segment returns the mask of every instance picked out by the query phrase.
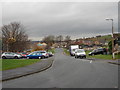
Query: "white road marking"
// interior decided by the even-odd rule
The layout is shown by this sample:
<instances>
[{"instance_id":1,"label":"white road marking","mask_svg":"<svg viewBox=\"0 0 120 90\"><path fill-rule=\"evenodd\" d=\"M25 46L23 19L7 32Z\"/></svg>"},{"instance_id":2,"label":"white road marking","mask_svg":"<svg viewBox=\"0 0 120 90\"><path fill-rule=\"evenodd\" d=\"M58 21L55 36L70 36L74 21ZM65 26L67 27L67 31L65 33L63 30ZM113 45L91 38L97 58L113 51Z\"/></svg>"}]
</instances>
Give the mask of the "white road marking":
<instances>
[{"instance_id":1,"label":"white road marking","mask_svg":"<svg viewBox=\"0 0 120 90\"><path fill-rule=\"evenodd\" d=\"M82 59L84 60L80 59L75 59L77 60L84 61L82 62L87 61L91 63L92 63L92 60L86 60Z\"/></svg>"},{"instance_id":2,"label":"white road marking","mask_svg":"<svg viewBox=\"0 0 120 90\"><path fill-rule=\"evenodd\" d=\"M88 60L80 59L75 59L78 60L83 61L87 61L91 63L92 63L92 60Z\"/></svg>"},{"instance_id":3,"label":"white road marking","mask_svg":"<svg viewBox=\"0 0 120 90\"><path fill-rule=\"evenodd\" d=\"M89 62L92 63L92 60Z\"/></svg>"}]
</instances>

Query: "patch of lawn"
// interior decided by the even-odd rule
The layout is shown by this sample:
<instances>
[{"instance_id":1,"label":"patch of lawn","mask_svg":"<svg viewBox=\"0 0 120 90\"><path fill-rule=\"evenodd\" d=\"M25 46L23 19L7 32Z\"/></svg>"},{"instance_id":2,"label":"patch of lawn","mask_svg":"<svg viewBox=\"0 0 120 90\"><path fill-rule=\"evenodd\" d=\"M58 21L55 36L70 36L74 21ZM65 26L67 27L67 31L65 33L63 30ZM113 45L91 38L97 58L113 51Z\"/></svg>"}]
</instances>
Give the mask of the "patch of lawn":
<instances>
[{"instance_id":1,"label":"patch of lawn","mask_svg":"<svg viewBox=\"0 0 120 90\"><path fill-rule=\"evenodd\" d=\"M55 49L53 48L54 49L49 49L48 52L50 52L55 53Z\"/></svg>"},{"instance_id":2,"label":"patch of lawn","mask_svg":"<svg viewBox=\"0 0 120 90\"><path fill-rule=\"evenodd\" d=\"M116 55L115 54L116 59L120 59L120 54Z\"/></svg>"},{"instance_id":3,"label":"patch of lawn","mask_svg":"<svg viewBox=\"0 0 120 90\"><path fill-rule=\"evenodd\" d=\"M17 68L22 67L36 63L42 60L38 59L3 59L1 60L0 61L1 63L2 61L2 68L0 68L0 70L6 70L13 69Z\"/></svg>"},{"instance_id":4,"label":"patch of lawn","mask_svg":"<svg viewBox=\"0 0 120 90\"><path fill-rule=\"evenodd\" d=\"M64 49L64 51L66 55L70 55L69 51L66 49Z\"/></svg>"},{"instance_id":5,"label":"patch of lawn","mask_svg":"<svg viewBox=\"0 0 120 90\"><path fill-rule=\"evenodd\" d=\"M111 60L112 59L112 55L96 55L92 56L87 56L90 58L103 59L107 60Z\"/></svg>"},{"instance_id":6,"label":"patch of lawn","mask_svg":"<svg viewBox=\"0 0 120 90\"><path fill-rule=\"evenodd\" d=\"M0 58L0 72L2 69L2 60Z\"/></svg>"}]
</instances>

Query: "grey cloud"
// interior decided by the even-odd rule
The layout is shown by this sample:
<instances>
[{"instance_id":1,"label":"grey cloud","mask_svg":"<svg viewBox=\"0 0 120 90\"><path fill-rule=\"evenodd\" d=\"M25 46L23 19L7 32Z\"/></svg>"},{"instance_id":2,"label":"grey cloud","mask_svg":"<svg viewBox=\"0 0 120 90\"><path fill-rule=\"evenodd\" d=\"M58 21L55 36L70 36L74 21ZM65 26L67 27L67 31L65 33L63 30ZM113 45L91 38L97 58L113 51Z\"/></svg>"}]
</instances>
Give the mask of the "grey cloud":
<instances>
[{"instance_id":1,"label":"grey cloud","mask_svg":"<svg viewBox=\"0 0 120 90\"><path fill-rule=\"evenodd\" d=\"M86 37L101 34L106 34L111 33L111 22L106 21L105 18L107 17L114 18L114 23L115 31L119 30L118 29L117 25L118 23L118 6L117 2L98 3L92 2L83 3L81 2L77 3L65 2L60 2L54 3L56 2L45 3L42 2L38 3L4 3L3 6L3 24L8 24L9 22L18 21L22 23L26 27L26 31L29 35L31 39L38 39L48 35L59 35L61 34L65 36L66 35L70 35L73 39L75 38Z\"/></svg>"}]
</instances>

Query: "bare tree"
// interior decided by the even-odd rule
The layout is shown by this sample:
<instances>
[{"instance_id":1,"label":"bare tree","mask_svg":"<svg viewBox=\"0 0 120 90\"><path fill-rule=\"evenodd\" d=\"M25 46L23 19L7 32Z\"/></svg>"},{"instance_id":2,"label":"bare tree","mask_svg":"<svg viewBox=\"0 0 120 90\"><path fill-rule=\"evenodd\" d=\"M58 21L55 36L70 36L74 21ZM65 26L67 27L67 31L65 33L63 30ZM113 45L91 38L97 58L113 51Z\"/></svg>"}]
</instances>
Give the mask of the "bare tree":
<instances>
[{"instance_id":1,"label":"bare tree","mask_svg":"<svg viewBox=\"0 0 120 90\"><path fill-rule=\"evenodd\" d=\"M68 34L65 38L66 43L67 42L71 41L70 35L69 37Z\"/></svg>"},{"instance_id":2,"label":"bare tree","mask_svg":"<svg viewBox=\"0 0 120 90\"><path fill-rule=\"evenodd\" d=\"M47 45L47 49L51 49L49 48L54 44L55 40L55 36L51 35L50 35L46 37L44 37L42 41L46 43Z\"/></svg>"},{"instance_id":3,"label":"bare tree","mask_svg":"<svg viewBox=\"0 0 120 90\"><path fill-rule=\"evenodd\" d=\"M56 37L56 41L59 45L59 47L61 47L63 39L63 37L64 36L60 35Z\"/></svg>"},{"instance_id":4,"label":"bare tree","mask_svg":"<svg viewBox=\"0 0 120 90\"><path fill-rule=\"evenodd\" d=\"M66 46L66 48L70 48L69 47L71 40L70 36L67 35L65 38L65 42L67 43Z\"/></svg>"},{"instance_id":5,"label":"bare tree","mask_svg":"<svg viewBox=\"0 0 120 90\"><path fill-rule=\"evenodd\" d=\"M29 42L28 37L28 36L25 32L24 26L17 22L13 22L8 25L3 25L1 29L2 31L2 42L3 46L2 44L3 48L2 46L3 51L10 51L14 52L25 51L23 50L27 49L28 46L27 46Z\"/></svg>"},{"instance_id":6,"label":"bare tree","mask_svg":"<svg viewBox=\"0 0 120 90\"><path fill-rule=\"evenodd\" d=\"M60 42L63 41L63 37L64 36L60 35L56 37L56 41Z\"/></svg>"}]
</instances>

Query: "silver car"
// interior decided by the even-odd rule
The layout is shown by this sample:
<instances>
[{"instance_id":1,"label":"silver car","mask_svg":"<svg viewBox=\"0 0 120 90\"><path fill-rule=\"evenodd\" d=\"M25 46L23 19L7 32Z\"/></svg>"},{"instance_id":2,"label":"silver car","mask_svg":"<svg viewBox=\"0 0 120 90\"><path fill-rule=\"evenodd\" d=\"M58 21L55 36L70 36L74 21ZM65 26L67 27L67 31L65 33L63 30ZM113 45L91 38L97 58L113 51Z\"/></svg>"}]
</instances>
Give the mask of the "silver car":
<instances>
[{"instance_id":1,"label":"silver car","mask_svg":"<svg viewBox=\"0 0 120 90\"><path fill-rule=\"evenodd\" d=\"M49 56L49 54L45 51L40 51L40 53L41 53L43 57L41 58L48 58Z\"/></svg>"},{"instance_id":2,"label":"silver car","mask_svg":"<svg viewBox=\"0 0 120 90\"><path fill-rule=\"evenodd\" d=\"M5 52L1 55L2 59L18 59L22 57L20 54L9 52Z\"/></svg>"}]
</instances>

